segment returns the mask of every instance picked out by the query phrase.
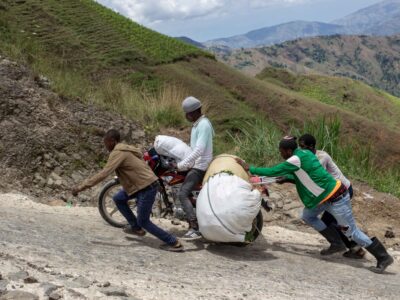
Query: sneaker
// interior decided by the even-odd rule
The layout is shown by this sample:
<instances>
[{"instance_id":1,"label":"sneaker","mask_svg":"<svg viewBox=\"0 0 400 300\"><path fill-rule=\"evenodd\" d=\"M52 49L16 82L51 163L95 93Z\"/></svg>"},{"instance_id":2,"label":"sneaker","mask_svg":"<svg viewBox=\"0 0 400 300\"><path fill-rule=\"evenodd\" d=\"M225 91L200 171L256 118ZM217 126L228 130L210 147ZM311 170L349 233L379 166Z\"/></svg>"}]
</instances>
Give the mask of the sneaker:
<instances>
[{"instance_id":1,"label":"sneaker","mask_svg":"<svg viewBox=\"0 0 400 300\"><path fill-rule=\"evenodd\" d=\"M184 240L188 241L193 240L197 240L202 238L202 237L201 233L197 230L191 228L181 239Z\"/></svg>"},{"instance_id":2,"label":"sneaker","mask_svg":"<svg viewBox=\"0 0 400 300\"><path fill-rule=\"evenodd\" d=\"M160 249L167 251L174 252L183 252L184 250L184 248L182 244L178 241L177 242L175 245L164 244L160 245Z\"/></svg>"},{"instance_id":3,"label":"sneaker","mask_svg":"<svg viewBox=\"0 0 400 300\"><path fill-rule=\"evenodd\" d=\"M144 236L146 233L147 232L142 229L135 229L131 227L133 226L128 225L124 227L123 230L124 233L138 236Z\"/></svg>"}]
</instances>

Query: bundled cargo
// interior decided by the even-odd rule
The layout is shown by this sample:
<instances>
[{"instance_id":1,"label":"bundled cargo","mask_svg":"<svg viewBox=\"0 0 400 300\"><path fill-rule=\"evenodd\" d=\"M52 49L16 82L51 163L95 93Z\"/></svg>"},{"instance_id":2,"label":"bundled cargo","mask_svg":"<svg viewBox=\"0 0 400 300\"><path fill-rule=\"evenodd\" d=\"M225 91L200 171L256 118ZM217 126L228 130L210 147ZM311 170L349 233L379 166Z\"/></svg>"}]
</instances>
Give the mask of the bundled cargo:
<instances>
[{"instance_id":1,"label":"bundled cargo","mask_svg":"<svg viewBox=\"0 0 400 300\"><path fill-rule=\"evenodd\" d=\"M234 156L226 155L221 155L214 160L211 164L206 175L205 182L197 200L196 212L200 231L207 240L219 242L246 242L246 234L252 230L253 222L260 211L261 203L261 195L259 191L253 188L249 181L248 173L235 161Z\"/></svg>"},{"instance_id":2,"label":"bundled cargo","mask_svg":"<svg viewBox=\"0 0 400 300\"><path fill-rule=\"evenodd\" d=\"M157 153L161 155L166 156L173 158L178 162L179 162L189 155L192 151L190 147L180 139L174 137L162 135L158 135L155 140L154 147Z\"/></svg>"},{"instance_id":3,"label":"bundled cargo","mask_svg":"<svg viewBox=\"0 0 400 300\"><path fill-rule=\"evenodd\" d=\"M246 181L249 181L250 177L248 173L244 170L242 166L237 163L236 160L237 156L226 154L222 154L214 158L214 159L208 168L203 180L203 184L205 184L209 178L216 174L223 172L233 174L241 178Z\"/></svg>"}]
</instances>

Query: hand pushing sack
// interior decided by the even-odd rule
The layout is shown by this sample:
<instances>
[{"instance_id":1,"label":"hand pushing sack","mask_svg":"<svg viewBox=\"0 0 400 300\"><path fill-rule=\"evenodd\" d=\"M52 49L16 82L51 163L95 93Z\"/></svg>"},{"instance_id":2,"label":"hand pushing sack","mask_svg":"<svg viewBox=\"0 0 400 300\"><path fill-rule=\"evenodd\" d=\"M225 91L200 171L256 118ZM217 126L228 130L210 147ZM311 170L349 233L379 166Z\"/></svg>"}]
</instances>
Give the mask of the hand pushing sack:
<instances>
[{"instance_id":1,"label":"hand pushing sack","mask_svg":"<svg viewBox=\"0 0 400 300\"><path fill-rule=\"evenodd\" d=\"M246 233L252 229L252 224L260 209L261 205L261 193L257 190L252 190L252 185L238 176L222 172L209 178L203 187L197 200L196 211L200 232L207 240L219 242L245 242Z\"/></svg>"},{"instance_id":2,"label":"hand pushing sack","mask_svg":"<svg viewBox=\"0 0 400 300\"><path fill-rule=\"evenodd\" d=\"M190 154L192 150L188 145L181 140L174 137L162 135L158 135L155 140L154 147L158 154L165 156L172 157L178 162L182 160Z\"/></svg>"}]
</instances>

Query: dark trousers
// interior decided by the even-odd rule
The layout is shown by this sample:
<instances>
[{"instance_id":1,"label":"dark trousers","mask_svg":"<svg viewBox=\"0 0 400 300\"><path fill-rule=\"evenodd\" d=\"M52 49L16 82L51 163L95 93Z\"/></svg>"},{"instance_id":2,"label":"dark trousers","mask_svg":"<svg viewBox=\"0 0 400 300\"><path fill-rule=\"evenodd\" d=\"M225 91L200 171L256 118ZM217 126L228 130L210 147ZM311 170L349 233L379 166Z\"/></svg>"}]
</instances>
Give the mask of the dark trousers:
<instances>
[{"instance_id":1,"label":"dark trousers","mask_svg":"<svg viewBox=\"0 0 400 300\"><path fill-rule=\"evenodd\" d=\"M348 239L339 228L337 228L338 223L334 216L328 212L326 211L322 214L321 221L325 223L326 226L332 226L336 228L342 240L348 249L349 249L357 245L356 243ZM348 189L350 197L351 200L353 196L353 189L351 185Z\"/></svg>"},{"instance_id":2,"label":"dark trousers","mask_svg":"<svg viewBox=\"0 0 400 300\"><path fill-rule=\"evenodd\" d=\"M113 196L113 199L118 209L132 227L134 229L144 229L164 242L170 245L175 245L177 241L176 237L170 234L157 226L151 222L150 217L155 199L157 191L157 186L151 186L144 189L133 195L129 196L123 189ZM128 201L135 198L136 198L137 210L137 219L136 217L128 205Z\"/></svg>"},{"instance_id":3,"label":"dark trousers","mask_svg":"<svg viewBox=\"0 0 400 300\"><path fill-rule=\"evenodd\" d=\"M206 172L198 169L191 169L186 176L185 180L181 187L180 192L179 190L178 197L180 202L186 215L187 221L193 221L197 220L195 212L192 204L189 198L192 192L197 185L201 183Z\"/></svg>"}]
</instances>

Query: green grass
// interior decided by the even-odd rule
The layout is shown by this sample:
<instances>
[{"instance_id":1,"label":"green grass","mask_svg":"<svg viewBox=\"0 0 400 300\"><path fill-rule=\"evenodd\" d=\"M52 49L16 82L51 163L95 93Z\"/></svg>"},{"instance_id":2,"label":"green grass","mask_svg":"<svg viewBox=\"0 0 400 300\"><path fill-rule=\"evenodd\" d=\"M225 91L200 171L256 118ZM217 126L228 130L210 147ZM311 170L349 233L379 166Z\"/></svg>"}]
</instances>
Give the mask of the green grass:
<instances>
[{"instance_id":1,"label":"green grass","mask_svg":"<svg viewBox=\"0 0 400 300\"><path fill-rule=\"evenodd\" d=\"M202 56L213 57L212 55L195 47L170 37L157 33L134 22L91 0L70 0L66 1L50 0L43 1L39 0L32 0L21 2L1 0L0 3L7 9L1 12L2 32L8 31L11 39L22 37L27 41L35 41L43 45L43 55L47 53L62 57L65 65L72 63L87 71L99 71L117 66L131 65L135 66L167 63L191 57ZM10 24L8 29L4 29L6 24Z\"/></svg>"},{"instance_id":2,"label":"green grass","mask_svg":"<svg viewBox=\"0 0 400 300\"><path fill-rule=\"evenodd\" d=\"M365 117L371 120L385 124L390 128L396 130L400 129L400 98L394 96L360 82L351 79L339 77L333 77L318 75L295 75L285 70L277 69L268 67L256 76L260 79L273 83L292 90L301 94L309 98L317 100L323 103L328 104Z\"/></svg>"},{"instance_id":3,"label":"green grass","mask_svg":"<svg viewBox=\"0 0 400 300\"><path fill-rule=\"evenodd\" d=\"M302 133L311 133L317 138L317 148L327 151L335 161L343 172L353 180L363 181L367 183L371 186L381 191L393 194L400 198L400 169L395 167L382 169L381 166L376 165L372 153L372 144L368 145L360 144L355 141L349 141L341 139L341 124L339 119L335 118L327 119L323 117L313 122L307 122L301 130L297 129L293 131L298 135Z\"/></svg>"},{"instance_id":4,"label":"green grass","mask_svg":"<svg viewBox=\"0 0 400 300\"><path fill-rule=\"evenodd\" d=\"M86 101L93 103L124 115L133 120L143 125L147 133L153 135L162 128L174 128L181 127L185 125L184 115L181 109L181 103L187 93L183 87L172 85L165 85L161 87L155 92L149 92L146 90L139 90L133 89L126 83L115 80L106 80L100 87L92 91L92 95L88 94Z\"/></svg>"},{"instance_id":5,"label":"green grass","mask_svg":"<svg viewBox=\"0 0 400 300\"><path fill-rule=\"evenodd\" d=\"M324 150L329 153L346 176L353 180L365 182L378 190L400 197L400 169L396 168L391 168L383 169L376 165L372 157L370 145L361 145L354 141L343 141L341 138L341 121L337 118L327 118L323 117L313 121L305 122L303 128L292 127L291 134L298 137L305 133L309 133L315 136L317 140L317 148ZM230 135L232 142L236 147L233 153L253 164L260 166L271 166L283 160L279 155L278 146L282 134L279 130L260 119L255 122L244 124L241 130L235 134Z\"/></svg>"},{"instance_id":6,"label":"green grass","mask_svg":"<svg viewBox=\"0 0 400 300\"><path fill-rule=\"evenodd\" d=\"M234 154L256 165L261 165L275 163L279 162L279 155L277 146L282 135L278 129L264 120L260 118L252 122L247 122L241 125L240 131L236 132L235 134L231 133L229 135L233 145L235 145Z\"/></svg>"}]
</instances>

